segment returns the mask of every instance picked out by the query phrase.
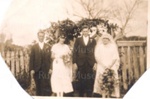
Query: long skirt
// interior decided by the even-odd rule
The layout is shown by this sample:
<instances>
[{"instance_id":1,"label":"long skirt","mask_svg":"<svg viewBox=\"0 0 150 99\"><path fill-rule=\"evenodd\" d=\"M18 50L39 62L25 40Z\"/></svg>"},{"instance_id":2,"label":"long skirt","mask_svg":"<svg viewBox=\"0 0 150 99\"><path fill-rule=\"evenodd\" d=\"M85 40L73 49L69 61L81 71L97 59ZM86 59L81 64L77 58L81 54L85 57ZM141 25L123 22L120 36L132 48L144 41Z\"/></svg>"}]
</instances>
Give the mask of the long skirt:
<instances>
[{"instance_id":1,"label":"long skirt","mask_svg":"<svg viewBox=\"0 0 150 99\"><path fill-rule=\"evenodd\" d=\"M51 77L51 84L52 90L54 93L61 92L68 93L73 91L72 82L72 81L70 73L71 69L68 68L70 67L65 66L65 65L62 59L56 59L58 60L54 59L53 64L53 69Z\"/></svg>"},{"instance_id":2,"label":"long skirt","mask_svg":"<svg viewBox=\"0 0 150 99\"><path fill-rule=\"evenodd\" d=\"M100 94L101 94L104 98L107 93L104 92L101 88L101 84L102 80L101 82L102 75L97 69L96 74L94 85L94 91L92 92ZM114 90L110 96L116 97L120 97L120 92L119 81L116 77L115 79L114 86Z\"/></svg>"}]
</instances>

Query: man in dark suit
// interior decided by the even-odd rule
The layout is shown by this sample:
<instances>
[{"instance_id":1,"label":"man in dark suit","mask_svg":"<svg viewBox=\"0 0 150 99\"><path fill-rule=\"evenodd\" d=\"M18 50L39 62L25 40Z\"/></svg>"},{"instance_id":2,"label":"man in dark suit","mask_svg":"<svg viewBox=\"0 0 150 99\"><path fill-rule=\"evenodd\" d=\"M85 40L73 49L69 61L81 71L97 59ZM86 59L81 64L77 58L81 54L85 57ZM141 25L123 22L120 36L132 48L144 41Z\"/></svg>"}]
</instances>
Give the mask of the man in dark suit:
<instances>
[{"instance_id":1,"label":"man in dark suit","mask_svg":"<svg viewBox=\"0 0 150 99\"><path fill-rule=\"evenodd\" d=\"M44 42L45 33L44 32L40 30L38 33L38 38L39 42L33 45L31 49L30 60L30 70L31 76L33 76L35 81L36 87L36 95L41 96L49 96L51 94L50 79L50 75L49 73L51 65L51 53L50 49L51 50L49 45L45 43Z\"/></svg>"},{"instance_id":2,"label":"man in dark suit","mask_svg":"<svg viewBox=\"0 0 150 99\"><path fill-rule=\"evenodd\" d=\"M87 26L83 26L81 30L82 36L82 37L76 39L74 46L73 53L73 62L76 67L77 65L77 77L79 81L79 96L82 97L83 97L85 93L87 97L91 97L92 96L94 81L95 77L93 72L93 68L96 63L94 55L94 50L96 43L97 42L93 39L89 37L89 27Z\"/></svg>"}]
</instances>

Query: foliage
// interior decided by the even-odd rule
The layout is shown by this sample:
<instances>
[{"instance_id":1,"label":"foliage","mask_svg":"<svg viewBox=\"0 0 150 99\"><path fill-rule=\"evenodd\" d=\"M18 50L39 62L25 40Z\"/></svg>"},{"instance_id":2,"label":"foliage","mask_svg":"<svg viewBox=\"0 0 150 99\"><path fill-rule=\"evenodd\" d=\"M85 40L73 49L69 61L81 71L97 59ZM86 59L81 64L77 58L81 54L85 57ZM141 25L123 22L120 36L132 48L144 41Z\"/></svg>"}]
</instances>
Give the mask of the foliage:
<instances>
[{"instance_id":1,"label":"foliage","mask_svg":"<svg viewBox=\"0 0 150 99\"><path fill-rule=\"evenodd\" d=\"M0 43L4 43L5 39L6 39L6 35L4 33L0 33Z\"/></svg>"},{"instance_id":2,"label":"foliage","mask_svg":"<svg viewBox=\"0 0 150 99\"><path fill-rule=\"evenodd\" d=\"M23 89L27 89L29 87L30 83L30 78L29 73L24 71L25 70L23 70L19 72L16 77L17 80Z\"/></svg>"},{"instance_id":3,"label":"foliage","mask_svg":"<svg viewBox=\"0 0 150 99\"><path fill-rule=\"evenodd\" d=\"M4 49L6 51L16 51L23 50L23 48L24 47L20 46L13 44L7 45L9 44L5 44Z\"/></svg>"},{"instance_id":4,"label":"foliage","mask_svg":"<svg viewBox=\"0 0 150 99\"><path fill-rule=\"evenodd\" d=\"M21 71L17 74L16 78L20 85L24 90L26 90L27 93L31 95L36 95L35 92L36 94L35 83L33 77L32 80L29 74L31 73L26 72L23 70Z\"/></svg>"},{"instance_id":5,"label":"foliage","mask_svg":"<svg viewBox=\"0 0 150 99\"><path fill-rule=\"evenodd\" d=\"M76 37L80 36L81 29L83 25L87 25L89 28L95 26L93 27L97 27L97 32L101 34L104 34L102 33L106 32L112 35L115 40L144 40L140 38L138 38L138 39L134 37L130 38L125 37L123 34L122 28L121 28L115 23L110 23L109 20L106 20L98 18L92 19L84 18L79 21L77 22L76 23L69 19L64 20L56 22L51 22L51 26L48 28L41 30L45 32L47 36L46 35L46 40L51 46L56 43L57 43L60 35L64 35L66 38L65 44L69 44L69 41L75 39L73 38L78 38Z\"/></svg>"},{"instance_id":6,"label":"foliage","mask_svg":"<svg viewBox=\"0 0 150 99\"><path fill-rule=\"evenodd\" d=\"M74 36L75 38L79 36L77 35L81 35L77 32L77 27L75 23L72 21L68 19L62 21L58 21L56 24L56 22L52 22L51 25L52 26L42 31L45 31L47 35L46 39L50 45L52 45L56 43L57 41L58 43L58 39L60 35L64 35L66 38L66 42L64 43L68 43L70 41L68 40L73 40Z\"/></svg>"},{"instance_id":7,"label":"foliage","mask_svg":"<svg viewBox=\"0 0 150 99\"><path fill-rule=\"evenodd\" d=\"M74 36L75 38L78 37L80 35L78 31L78 27L76 26L75 22L72 21L68 19L64 20L59 22L59 29L61 34L59 35L63 34L62 35L66 36L66 40L67 40L66 42L67 44L69 40L73 40Z\"/></svg>"},{"instance_id":8,"label":"foliage","mask_svg":"<svg viewBox=\"0 0 150 99\"><path fill-rule=\"evenodd\" d=\"M102 74L102 78L101 76L99 82L100 80L100 87L102 91L108 95L111 95L114 90L115 79L114 75L114 71L110 69L105 69L104 73Z\"/></svg>"},{"instance_id":9,"label":"foliage","mask_svg":"<svg viewBox=\"0 0 150 99\"><path fill-rule=\"evenodd\" d=\"M88 19L84 18L86 19L81 19L77 24L79 31L80 31L82 26L85 25L87 25L89 27L93 27L93 26L98 28L98 32L102 34L104 33L102 32L106 32L110 34L111 34L116 31L118 30L116 29L120 27L118 25L113 23L109 23L109 20L99 19L101 18L93 19Z\"/></svg>"},{"instance_id":10,"label":"foliage","mask_svg":"<svg viewBox=\"0 0 150 99\"><path fill-rule=\"evenodd\" d=\"M132 36L128 37L124 36L121 38L117 40L122 41L124 40L129 41L134 41L147 40L147 38L146 37L136 36Z\"/></svg>"},{"instance_id":11,"label":"foliage","mask_svg":"<svg viewBox=\"0 0 150 99\"><path fill-rule=\"evenodd\" d=\"M45 31L47 36L46 37L47 42L51 45L55 44L57 42L59 33L58 32L58 23L54 22L51 22L51 27L48 28L42 31Z\"/></svg>"},{"instance_id":12,"label":"foliage","mask_svg":"<svg viewBox=\"0 0 150 99\"><path fill-rule=\"evenodd\" d=\"M118 26L116 25L118 24L109 23L109 21L108 20L104 20L99 18L100 19L85 19L87 18L83 19L85 18L82 19L76 23L69 19L64 20L56 22L52 22L51 25L52 26L48 28L43 30L44 31L47 33L47 37L46 39L50 45L52 45L56 43L57 42L60 35L65 35L66 37L66 43L68 43L70 39L71 40L72 40L80 35L81 29L83 25L87 25L89 28L93 26L97 27L98 24L99 26L99 32L101 31L105 32L104 31L105 28L109 34L110 33L111 35L112 30L115 31Z\"/></svg>"},{"instance_id":13,"label":"foliage","mask_svg":"<svg viewBox=\"0 0 150 99\"><path fill-rule=\"evenodd\" d=\"M87 25L88 27L97 26L99 24L104 24L105 27L107 24L108 23L104 20L100 19L90 19L84 18L82 19L79 21L78 21L77 25L79 29L84 25Z\"/></svg>"},{"instance_id":14,"label":"foliage","mask_svg":"<svg viewBox=\"0 0 150 99\"><path fill-rule=\"evenodd\" d=\"M14 51L23 50L23 47L15 44L12 44L13 40L11 39L9 39L5 41L0 43L0 47L4 47L1 49L4 51Z\"/></svg>"}]
</instances>

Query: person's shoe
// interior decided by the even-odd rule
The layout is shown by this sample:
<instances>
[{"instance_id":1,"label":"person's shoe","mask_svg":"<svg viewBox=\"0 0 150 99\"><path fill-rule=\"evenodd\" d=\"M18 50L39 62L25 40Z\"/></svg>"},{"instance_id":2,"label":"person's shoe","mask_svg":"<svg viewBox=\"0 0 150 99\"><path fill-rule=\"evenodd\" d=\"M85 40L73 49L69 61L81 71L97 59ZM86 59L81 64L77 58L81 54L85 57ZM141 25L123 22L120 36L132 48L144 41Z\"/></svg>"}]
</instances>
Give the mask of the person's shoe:
<instances>
[{"instance_id":1,"label":"person's shoe","mask_svg":"<svg viewBox=\"0 0 150 99\"><path fill-rule=\"evenodd\" d=\"M117 98L119 97L111 96L109 97L112 98Z\"/></svg>"},{"instance_id":2,"label":"person's shoe","mask_svg":"<svg viewBox=\"0 0 150 99\"><path fill-rule=\"evenodd\" d=\"M73 97L73 92L69 92L71 93L66 93L65 92L64 97Z\"/></svg>"},{"instance_id":3,"label":"person's shoe","mask_svg":"<svg viewBox=\"0 0 150 99\"><path fill-rule=\"evenodd\" d=\"M102 95L97 93L93 93L93 96L91 97L102 97Z\"/></svg>"},{"instance_id":4,"label":"person's shoe","mask_svg":"<svg viewBox=\"0 0 150 99\"><path fill-rule=\"evenodd\" d=\"M56 96L56 93L53 93L49 96Z\"/></svg>"}]
</instances>

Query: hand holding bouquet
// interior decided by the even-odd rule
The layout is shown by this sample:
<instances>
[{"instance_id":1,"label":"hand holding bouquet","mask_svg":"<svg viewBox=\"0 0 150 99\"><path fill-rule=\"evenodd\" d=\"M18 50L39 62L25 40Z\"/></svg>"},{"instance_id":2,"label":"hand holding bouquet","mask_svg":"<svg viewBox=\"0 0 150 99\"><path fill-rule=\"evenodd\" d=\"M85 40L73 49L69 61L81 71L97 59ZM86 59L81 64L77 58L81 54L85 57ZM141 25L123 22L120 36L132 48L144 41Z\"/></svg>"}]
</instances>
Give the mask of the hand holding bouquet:
<instances>
[{"instance_id":1,"label":"hand holding bouquet","mask_svg":"<svg viewBox=\"0 0 150 99\"><path fill-rule=\"evenodd\" d=\"M64 64L67 65L71 62L71 58L69 54L68 55L64 55L63 58Z\"/></svg>"}]
</instances>

